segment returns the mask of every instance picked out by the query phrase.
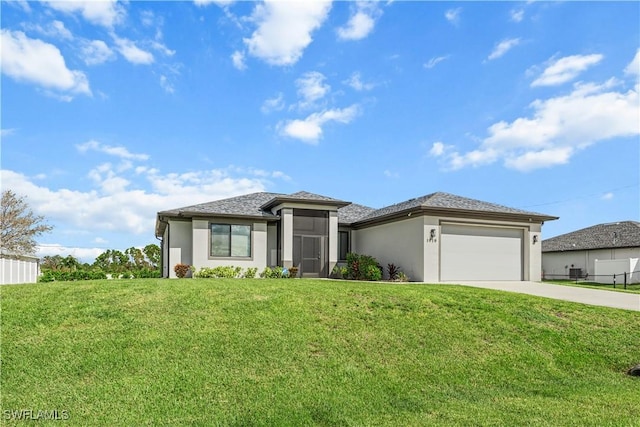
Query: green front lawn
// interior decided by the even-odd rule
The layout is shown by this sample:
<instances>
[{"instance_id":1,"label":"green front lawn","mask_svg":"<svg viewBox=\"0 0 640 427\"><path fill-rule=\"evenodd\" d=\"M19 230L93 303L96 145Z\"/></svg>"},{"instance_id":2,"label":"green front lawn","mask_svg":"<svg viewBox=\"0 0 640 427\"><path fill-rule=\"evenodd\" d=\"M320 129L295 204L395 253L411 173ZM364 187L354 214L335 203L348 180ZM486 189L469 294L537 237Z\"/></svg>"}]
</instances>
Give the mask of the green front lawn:
<instances>
[{"instance_id":1,"label":"green front lawn","mask_svg":"<svg viewBox=\"0 0 640 427\"><path fill-rule=\"evenodd\" d=\"M640 426L637 410L640 378L625 375L625 371L640 361L640 317L637 312L595 307L516 294L464 287L409 284L382 284L316 280L224 279L178 280L142 279L134 280L39 284L1 287L2 423L13 425L9 410L63 411L70 419L51 424L122 426L145 425L330 425L459 425Z\"/></svg>"}]
</instances>

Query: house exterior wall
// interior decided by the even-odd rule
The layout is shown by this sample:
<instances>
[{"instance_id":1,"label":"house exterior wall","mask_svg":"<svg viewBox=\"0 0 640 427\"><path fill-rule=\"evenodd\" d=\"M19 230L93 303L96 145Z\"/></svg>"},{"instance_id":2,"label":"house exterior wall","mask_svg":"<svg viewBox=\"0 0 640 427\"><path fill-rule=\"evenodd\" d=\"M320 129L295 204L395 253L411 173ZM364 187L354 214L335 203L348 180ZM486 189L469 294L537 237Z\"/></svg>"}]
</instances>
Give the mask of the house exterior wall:
<instances>
[{"instance_id":1,"label":"house exterior wall","mask_svg":"<svg viewBox=\"0 0 640 427\"><path fill-rule=\"evenodd\" d=\"M354 230L351 234L351 251L358 253L374 256L385 268L388 263L393 263L400 267L412 281L435 282L441 281L441 234L442 224L462 224L480 226L513 228L522 230L522 280L540 281L542 276L541 231L541 224L537 223L472 220L453 217L425 216L417 215L402 220ZM536 243L533 242L533 235L537 236ZM431 230L434 230L434 238L431 237Z\"/></svg>"},{"instance_id":2,"label":"house exterior wall","mask_svg":"<svg viewBox=\"0 0 640 427\"><path fill-rule=\"evenodd\" d=\"M0 285L11 284L36 283L39 273L39 263L37 258L26 257L10 258L0 257Z\"/></svg>"},{"instance_id":3,"label":"house exterior wall","mask_svg":"<svg viewBox=\"0 0 640 427\"><path fill-rule=\"evenodd\" d=\"M184 221L168 220L169 238L169 242L167 246L168 260L167 266L168 268L168 277L172 278L176 277L174 269L175 265L180 263L185 264L192 265L192 225L191 221Z\"/></svg>"},{"instance_id":4,"label":"house exterior wall","mask_svg":"<svg viewBox=\"0 0 640 427\"><path fill-rule=\"evenodd\" d=\"M640 247L633 248L600 249L590 250L551 252L542 253L542 266L545 279L550 279L568 277L570 268L582 268L583 272L591 276L595 276L595 260L606 260L619 259L640 258Z\"/></svg>"},{"instance_id":5,"label":"house exterior wall","mask_svg":"<svg viewBox=\"0 0 640 427\"><path fill-rule=\"evenodd\" d=\"M192 221L193 245L193 259L192 264L198 270L204 267L214 268L214 267L231 265L245 269L252 267L258 268L259 272L267 266L267 223L248 220L235 220L231 221L234 224L247 224L252 226L251 237L251 257L244 258L226 257L210 257L210 223L230 223L229 218L211 218L209 219L195 219Z\"/></svg>"},{"instance_id":6,"label":"house exterior wall","mask_svg":"<svg viewBox=\"0 0 640 427\"><path fill-rule=\"evenodd\" d=\"M352 240L351 247L353 252L374 256L384 268L385 278L387 264L392 263L399 267L412 281L425 281L424 274L423 217L417 216L405 220L401 220L391 223L383 224L352 231Z\"/></svg>"}]
</instances>

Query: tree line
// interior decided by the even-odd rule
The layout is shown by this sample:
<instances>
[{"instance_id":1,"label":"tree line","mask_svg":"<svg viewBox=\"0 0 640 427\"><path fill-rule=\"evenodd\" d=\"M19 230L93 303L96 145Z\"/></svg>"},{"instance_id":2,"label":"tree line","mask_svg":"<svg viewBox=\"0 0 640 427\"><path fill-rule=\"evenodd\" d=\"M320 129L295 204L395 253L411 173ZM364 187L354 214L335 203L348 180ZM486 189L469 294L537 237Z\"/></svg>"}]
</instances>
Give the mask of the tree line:
<instances>
[{"instance_id":1,"label":"tree line","mask_svg":"<svg viewBox=\"0 0 640 427\"><path fill-rule=\"evenodd\" d=\"M161 276L160 268L161 250L157 244L150 244L141 249L134 247L128 248L124 252L110 249L98 256L92 264L82 263L76 258L71 255L64 257L60 255L46 256L41 259L40 266L42 272L41 281L96 279L108 278L107 276L127 278L148 278ZM35 238L43 234L51 232L53 227L45 222L45 218L40 215L35 215L23 197L10 190L3 190L0 205L0 244L2 251L2 256L11 257L34 254L37 246Z\"/></svg>"},{"instance_id":2,"label":"tree line","mask_svg":"<svg viewBox=\"0 0 640 427\"><path fill-rule=\"evenodd\" d=\"M160 265L161 255L160 247L155 244L148 244L142 249L134 247L129 248L124 251L109 249L98 256L92 264L82 263L76 258L71 255L64 257L60 255L46 256L41 259L40 267L42 274L40 281L50 281L104 279L110 276L114 278L150 278L161 277Z\"/></svg>"}]
</instances>

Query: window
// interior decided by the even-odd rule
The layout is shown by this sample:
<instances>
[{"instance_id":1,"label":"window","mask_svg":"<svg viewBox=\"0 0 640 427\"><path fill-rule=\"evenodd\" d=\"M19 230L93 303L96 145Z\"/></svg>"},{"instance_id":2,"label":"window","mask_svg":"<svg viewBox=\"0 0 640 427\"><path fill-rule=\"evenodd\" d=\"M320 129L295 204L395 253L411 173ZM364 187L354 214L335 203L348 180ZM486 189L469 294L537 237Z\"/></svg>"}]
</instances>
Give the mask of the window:
<instances>
[{"instance_id":1,"label":"window","mask_svg":"<svg viewBox=\"0 0 640 427\"><path fill-rule=\"evenodd\" d=\"M217 224L211 224L211 256L218 257L251 257L251 225L245 225Z\"/></svg>"},{"instance_id":2,"label":"window","mask_svg":"<svg viewBox=\"0 0 640 427\"><path fill-rule=\"evenodd\" d=\"M338 250L339 260L342 261L346 260L349 249L349 231L339 231L338 236L339 237L338 242Z\"/></svg>"}]
</instances>

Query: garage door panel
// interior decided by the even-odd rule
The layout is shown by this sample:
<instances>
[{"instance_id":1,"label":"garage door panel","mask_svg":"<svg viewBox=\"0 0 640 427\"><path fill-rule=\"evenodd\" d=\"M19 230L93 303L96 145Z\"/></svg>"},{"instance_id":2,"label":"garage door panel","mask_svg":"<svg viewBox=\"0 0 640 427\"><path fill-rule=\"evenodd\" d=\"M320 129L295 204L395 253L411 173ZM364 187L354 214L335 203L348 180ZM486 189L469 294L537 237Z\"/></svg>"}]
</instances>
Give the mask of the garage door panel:
<instances>
[{"instance_id":1,"label":"garage door panel","mask_svg":"<svg viewBox=\"0 0 640 427\"><path fill-rule=\"evenodd\" d=\"M441 280L445 281L458 280L522 280L522 229L484 227L461 225L443 225L441 235Z\"/></svg>"}]
</instances>

